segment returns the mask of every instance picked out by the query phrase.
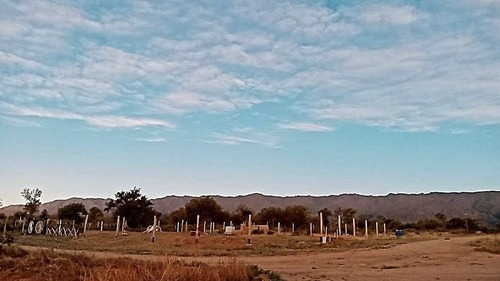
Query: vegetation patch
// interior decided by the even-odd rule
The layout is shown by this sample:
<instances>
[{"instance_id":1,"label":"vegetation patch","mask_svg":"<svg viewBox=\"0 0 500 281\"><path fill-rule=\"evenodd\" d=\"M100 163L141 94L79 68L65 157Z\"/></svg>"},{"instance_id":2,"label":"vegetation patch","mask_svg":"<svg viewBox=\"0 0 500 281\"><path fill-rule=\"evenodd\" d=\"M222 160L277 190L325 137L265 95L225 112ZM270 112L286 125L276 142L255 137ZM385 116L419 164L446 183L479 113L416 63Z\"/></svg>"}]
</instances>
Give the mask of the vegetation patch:
<instances>
[{"instance_id":1,"label":"vegetation patch","mask_svg":"<svg viewBox=\"0 0 500 281\"><path fill-rule=\"evenodd\" d=\"M166 259L162 261L145 261L126 258L97 258L81 254L58 253L52 250L47 250L28 252L18 247L12 246L5 246L0 253L0 280L67 280L96 281L107 280L136 281L147 280L164 281L175 280L179 281L198 280L210 281L267 280L281 280L278 274L255 267L246 265L236 261L222 262L215 266L210 266L200 262L186 262L173 259Z\"/></svg>"},{"instance_id":2,"label":"vegetation patch","mask_svg":"<svg viewBox=\"0 0 500 281\"><path fill-rule=\"evenodd\" d=\"M469 244L474 247L475 250L489 252L495 254L500 254L500 240L498 236L494 236L496 237L487 237L475 240Z\"/></svg>"}]
</instances>

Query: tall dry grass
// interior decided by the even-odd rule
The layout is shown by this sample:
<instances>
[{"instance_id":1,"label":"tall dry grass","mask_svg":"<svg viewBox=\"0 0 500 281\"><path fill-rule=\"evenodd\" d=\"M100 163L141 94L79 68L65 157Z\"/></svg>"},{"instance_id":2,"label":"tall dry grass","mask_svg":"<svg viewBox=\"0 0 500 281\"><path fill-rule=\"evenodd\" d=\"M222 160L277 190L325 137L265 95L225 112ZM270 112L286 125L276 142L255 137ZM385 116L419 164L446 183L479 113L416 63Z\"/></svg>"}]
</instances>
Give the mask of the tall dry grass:
<instances>
[{"instance_id":1,"label":"tall dry grass","mask_svg":"<svg viewBox=\"0 0 500 281\"><path fill-rule=\"evenodd\" d=\"M4 248L0 254L0 280L24 280L43 281L47 280L90 281L118 280L123 281L168 281L172 280L181 281L225 281L254 280L251 269L244 264L234 261L222 263L212 266L197 262L188 263L176 260L166 259L162 262L133 260L128 258L95 258L81 254L77 255L56 252L49 250L30 252L18 248L8 247L11 249Z\"/></svg>"}]
</instances>

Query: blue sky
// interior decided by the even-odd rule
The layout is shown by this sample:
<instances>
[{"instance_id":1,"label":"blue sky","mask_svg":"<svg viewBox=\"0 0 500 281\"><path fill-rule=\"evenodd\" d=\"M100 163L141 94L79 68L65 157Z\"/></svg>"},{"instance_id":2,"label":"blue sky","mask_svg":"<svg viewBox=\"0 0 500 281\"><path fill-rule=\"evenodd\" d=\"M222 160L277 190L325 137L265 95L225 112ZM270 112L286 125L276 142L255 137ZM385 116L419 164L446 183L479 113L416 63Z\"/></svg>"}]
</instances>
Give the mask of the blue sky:
<instances>
[{"instance_id":1,"label":"blue sky","mask_svg":"<svg viewBox=\"0 0 500 281\"><path fill-rule=\"evenodd\" d=\"M20 192L24 187L43 188L43 201L75 196L112 197L116 191L139 186L147 196L219 194L234 195L256 192L283 195L308 194L317 195L346 193L381 194L405 192L500 190L500 2L491 0L441 1L103 1L2 1L0 13L0 196L5 204L22 203Z\"/></svg>"}]
</instances>

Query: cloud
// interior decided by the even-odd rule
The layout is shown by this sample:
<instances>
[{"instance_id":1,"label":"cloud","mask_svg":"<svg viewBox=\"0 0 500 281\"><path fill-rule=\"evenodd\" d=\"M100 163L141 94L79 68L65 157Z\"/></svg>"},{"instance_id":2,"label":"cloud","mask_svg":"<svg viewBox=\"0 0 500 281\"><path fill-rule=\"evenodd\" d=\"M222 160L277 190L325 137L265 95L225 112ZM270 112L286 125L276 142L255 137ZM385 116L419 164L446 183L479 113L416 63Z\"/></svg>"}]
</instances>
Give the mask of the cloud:
<instances>
[{"instance_id":1,"label":"cloud","mask_svg":"<svg viewBox=\"0 0 500 281\"><path fill-rule=\"evenodd\" d=\"M295 130L306 132L326 132L333 131L334 129L330 127L316 124L314 123L300 122L297 122L293 123L284 123L278 124L279 127L284 129Z\"/></svg>"},{"instance_id":2,"label":"cloud","mask_svg":"<svg viewBox=\"0 0 500 281\"><path fill-rule=\"evenodd\" d=\"M468 2L454 2L451 7L437 3L430 5L395 5L384 2L367 4L355 2L333 5L276 1L244 1L232 6L201 3L197 7L184 3L135 2L129 6L92 9L81 3L26 2L6 1L1 12L0 46L0 99L4 102L75 120L82 120L94 126L109 127L124 127L164 125L163 114L224 113L252 110L260 105L277 113L277 120L289 120L290 115L306 113L316 123L334 120L412 131L439 131L440 124L447 122L466 122L476 124L499 124L500 65L496 48L500 22L492 15L490 7L494 1Z\"/></svg>"},{"instance_id":3,"label":"cloud","mask_svg":"<svg viewBox=\"0 0 500 281\"><path fill-rule=\"evenodd\" d=\"M277 143L274 137L268 134L262 133L254 133L249 136L242 136L214 133L213 135L213 139L205 142L214 143L228 145L255 144L260 145L270 148L277 148Z\"/></svg>"},{"instance_id":4,"label":"cloud","mask_svg":"<svg viewBox=\"0 0 500 281\"><path fill-rule=\"evenodd\" d=\"M159 143L163 143L166 142L166 139L162 137L155 137L151 138L137 138L134 140L142 142Z\"/></svg>"},{"instance_id":5,"label":"cloud","mask_svg":"<svg viewBox=\"0 0 500 281\"><path fill-rule=\"evenodd\" d=\"M355 15L354 16L363 22L369 24L382 24L405 25L410 24L418 20L419 17L415 8L410 6L398 6L382 5L378 5L371 5L365 6L357 10L357 12L355 8L354 11Z\"/></svg>"},{"instance_id":6,"label":"cloud","mask_svg":"<svg viewBox=\"0 0 500 281\"><path fill-rule=\"evenodd\" d=\"M114 116L106 115L86 115L65 111L56 110L39 107L23 107L5 103L0 103L0 107L4 114L18 116L25 116L45 118L69 120L77 120L84 121L93 126L103 128L135 128L147 126L159 126L169 128L174 128L175 126L170 122L158 119L135 117Z\"/></svg>"}]
</instances>

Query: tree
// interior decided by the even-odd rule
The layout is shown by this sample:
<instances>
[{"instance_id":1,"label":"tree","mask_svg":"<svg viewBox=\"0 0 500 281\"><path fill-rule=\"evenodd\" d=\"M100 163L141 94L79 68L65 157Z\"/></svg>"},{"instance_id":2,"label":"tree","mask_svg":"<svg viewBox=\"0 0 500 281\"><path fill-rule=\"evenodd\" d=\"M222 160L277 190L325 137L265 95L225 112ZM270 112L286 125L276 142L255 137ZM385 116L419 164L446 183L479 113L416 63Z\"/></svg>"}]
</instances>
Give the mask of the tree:
<instances>
[{"instance_id":1,"label":"tree","mask_svg":"<svg viewBox=\"0 0 500 281\"><path fill-rule=\"evenodd\" d=\"M294 223L296 229L306 225L308 221L309 217L309 213L307 208L304 206L300 205L296 205L294 206L287 206L284 211L283 214L283 223L288 226L291 226L292 223Z\"/></svg>"},{"instance_id":2,"label":"tree","mask_svg":"<svg viewBox=\"0 0 500 281\"><path fill-rule=\"evenodd\" d=\"M334 210L334 214L336 217L337 218L340 214L342 222L343 221L347 221L345 222L352 220L352 218L354 218L357 212L355 209L351 208L341 209L343 208L339 207Z\"/></svg>"},{"instance_id":3,"label":"tree","mask_svg":"<svg viewBox=\"0 0 500 281\"><path fill-rule=\"evenodd\" d=\"M90 222L96 222L98 220L103 218L104 216L104 214L102 210L97 207L91 207L89 211L89 218L88 218Z\"/></svg>"},{"instance_id":4,"label":"tree","mask_svg":"<svg viewBox=\"0 0 500 281\"><path fill-rule=\"evenodd\" d=\"M230 215L230 220L232 220L235 225L238 225L242 223L247 220L249 215L254 215L252 210L249 209L249 207L243 204L240 204L236 210L235 212Z\"/></svg>"},{"instance_id":5,"label":"tree","mask_svg":"<svg viewBox=\"0 0 500 281\"><path fill-rule=\"evenodd\" d=\"M324 226L328 226L330 224L330 220L329 218L333 215L332 211L327 208L324 208L319 211L320 212L322 213L323 220L323 224ZM319 216L319 213L318 214Z\"/></svg>"},{"instance_id":6,"label":"tree","mask_svg":"<svg viewBox=\"0 0 500 281\"><path fill-rule=\"evenodd\" d=\"M214 221L220 223L226 219L227 214L224 213L221 206L212 198L209 196L200 196L202 197L193 198L185 205L186 219L187 220L192 223L196 222L197 215L200 215L200 220L210 221Z\"/></svg>"},{"instance_id":7,"label":"tree","mask_svg":"<svg viewBox=\"0 0 500 281\"><path fill-rule=\"evenodd\" d=\"M45 220L49 218L49 215L47 210L45 209L43 209L40 215L40 220Z\"/></svg>"},{"instance_id":8,"label":"tree","mask_svg":"<svg viewBox=\"0 0 500 281\"><path fill-rule=\"evenodd\" d=\"M152 224L154 215L160 216L161 213L157 212L153 207L153 203L145 196L140 194L140 188L135 187L129 191L120 191L115 194L115 199L112 199L106 203L105 212L112 211L114 219L118 216L126 218L128 227L133 228L142 228L148 225Z\"/></svg>"},{"instance_id":9,"label":"tree","mask_svg":"<svg viewBox=\"0 0 500 281\"><path fill-rule=\"evenodd\" d=\"M277 207L267 207L269 208L264 208L256 215L255 219L256 223L262 224L266 224L269 223L271 227L272 227L276 226L278 222L283 222L284 220L284 212L281 208Z\"/></svg>"},{"instance_id":10,"label":"tree","mask_svg":"<svg viewBox=\"0 0 500 281\"><path fill-rule=\"evenodd\" d=\"M41 204L40 197L41 199L42 192L39 188L34 189L30 189L26 188L21 192L21 194L26 201L25 206L24 204L24 209L28 214L29 215L33 216L38 210L38 209Z\"/></svg>"},{"instance_id":11,"label":"tree","mask_svg":"<svg viewBox=\"0 0 500 281\"><path fill-rule=\"evenodd\" d=\"M83 220L82 216L87 214L87 211L85 207L82 203L70 203L58 209L58 218L60 219L73 220L78 224L82 223L84 219Z\"/></svg>"}]
</instances>

